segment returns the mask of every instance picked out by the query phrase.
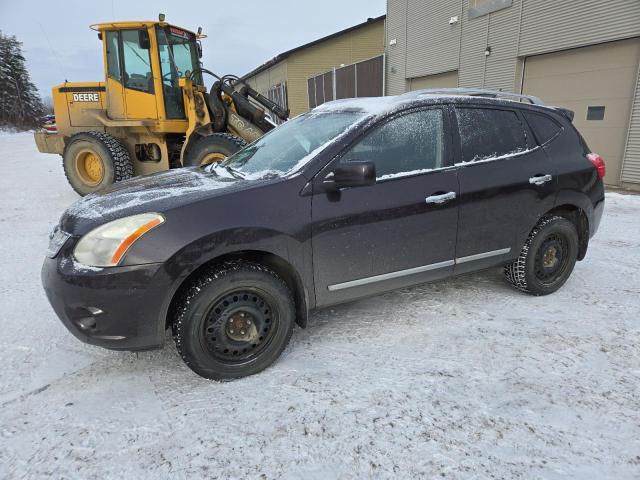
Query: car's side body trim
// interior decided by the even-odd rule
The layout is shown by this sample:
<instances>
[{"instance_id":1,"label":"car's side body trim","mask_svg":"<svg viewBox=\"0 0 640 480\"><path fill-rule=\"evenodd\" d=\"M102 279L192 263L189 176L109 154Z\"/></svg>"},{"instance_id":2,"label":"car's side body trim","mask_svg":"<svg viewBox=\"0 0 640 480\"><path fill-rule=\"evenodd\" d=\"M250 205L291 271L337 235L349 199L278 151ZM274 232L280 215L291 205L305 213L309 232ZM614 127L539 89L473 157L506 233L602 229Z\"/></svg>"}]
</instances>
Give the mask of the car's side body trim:
<instances>
[{"instance_id":1,"label":"car's side body trim","mask_svg":"<svg viewBox=\"0 0 640 480\"><path fill-rule=\"evenodd\" d=\"M472 255L459 258L456 258L455 263L457 264L469 262L484 259L509 253L511 250L511 248L505 248L503 249L495 250Z\"/></svg>"},{"instance_id":2,"label":"car's side body trim","mask_svg":"<svg viewBox=\"0 0 640 480\"><path fill-rule=\"evenodd\" d=\"M511 248L502 249L486 252L436 263L388 273L354 280L342 283L327 286L329 291L336 291L345 289L397 278L419 273L435 270L452 266L456 264L469 262L506 254L510 252Z\"/></svg>"},{"instance_id":3,"label":"car's side body trim","mask_svg":"<svg viewBox=\"0 0 640 480\"><path fill-rule=\"evenodd\" d=\"M328 286L328 291L335 291L364 285L406 276L447 267L455 265L454 259L432 264L413 268L364 278Z\"/></svg>"}]
</instances>

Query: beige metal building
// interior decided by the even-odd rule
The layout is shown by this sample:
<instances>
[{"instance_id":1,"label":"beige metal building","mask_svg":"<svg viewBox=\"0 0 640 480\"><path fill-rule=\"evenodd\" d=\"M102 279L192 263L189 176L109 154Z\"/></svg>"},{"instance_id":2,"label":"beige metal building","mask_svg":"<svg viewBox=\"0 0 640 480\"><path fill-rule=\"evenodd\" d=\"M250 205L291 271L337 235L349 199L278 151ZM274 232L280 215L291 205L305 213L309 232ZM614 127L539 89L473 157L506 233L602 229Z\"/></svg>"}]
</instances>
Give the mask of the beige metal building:
<instances>
[{"instance_id":1,"label":"beige metal building","mask_svg":"<svg viewBox=\"0 0 640 480\"><path fill-rule=\"evenodd\" d=\"M247 74L243 77L253 88L291 110L292 116L302 113L317 105L335 98L345 98L355 96L366 96L383 95L384 70L383 57L385 39L384 32L385 16L381 16L301 46L280 54ZM361 92L355 92L359 85Z\"/></svg>"},{"instance_id":2,"label":"beige metal building","mask_svg":"<svg viewBox=\"0 0 640 480\"><path fill-rule=\"evenodd\" d=\"M575 123L593 150L601 154L607 162L606 183L640 190L640 0L392 0L388 0L386 38L386 94L397 94L414 89L434 87L481 87L528 93L538 96L550 104L568 107L576 112Z\"/></svg>"}]
</instances>

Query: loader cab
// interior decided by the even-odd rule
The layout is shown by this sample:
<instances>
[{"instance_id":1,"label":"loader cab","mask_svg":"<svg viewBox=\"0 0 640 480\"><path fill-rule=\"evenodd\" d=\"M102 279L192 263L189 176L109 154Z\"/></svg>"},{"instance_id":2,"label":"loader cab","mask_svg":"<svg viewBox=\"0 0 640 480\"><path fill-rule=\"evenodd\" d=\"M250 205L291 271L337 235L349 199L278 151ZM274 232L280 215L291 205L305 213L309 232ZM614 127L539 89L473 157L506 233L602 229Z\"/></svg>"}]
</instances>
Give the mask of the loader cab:
<instances>
[{"instance_id":1,"label":"loader cab","mask_svg":"<svg viewBox=\"0 0 640 480\"><path fill-rule=\"evenodd\" d=\"M186 121L184 99L179 83L180 78L200 67L196 34L161 22L117 22L91 26L98 31L103 43L106 80L107 116L114 120L157 120L163 122ZM202 84L201 74L196 74L192 80L196 84ZM185 129L181 125L179 130Z\"/></svg>"}]
</instances>

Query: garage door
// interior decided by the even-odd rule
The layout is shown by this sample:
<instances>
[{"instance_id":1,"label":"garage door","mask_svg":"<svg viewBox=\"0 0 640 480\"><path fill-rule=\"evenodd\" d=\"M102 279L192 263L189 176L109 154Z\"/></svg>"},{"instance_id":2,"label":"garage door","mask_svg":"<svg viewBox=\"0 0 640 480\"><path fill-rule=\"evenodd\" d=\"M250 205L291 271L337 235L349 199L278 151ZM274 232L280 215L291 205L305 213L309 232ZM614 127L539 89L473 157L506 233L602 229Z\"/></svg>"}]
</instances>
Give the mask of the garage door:
<instances>
[{"instance_id":1,"label":"garage door","mask_svg":"<svg viewBox=\"0 0 640 480\"><path fill-rule=\"evenodd\" d=\"M574 123L583 135L592 150L601 154L607 163L607 174L604 180L610 184L619 184L620 172L629 125L630 111L633 99L640 58L640 38L633 39L526 58L525 65L523 92L541 97L548 104L566 107L576 112Z\"/></svg>"},{"instance_id":2,"label":"garage door","mask_svg":"<svg viewBox=\"0 0 640 480\"><path fill-rule=\"evenodd\" d=\"M458 87L458 71L453 71L440 74L418 77L410 79L410 91L432 88L454 88Z\"/></svg>"}]
</instances>

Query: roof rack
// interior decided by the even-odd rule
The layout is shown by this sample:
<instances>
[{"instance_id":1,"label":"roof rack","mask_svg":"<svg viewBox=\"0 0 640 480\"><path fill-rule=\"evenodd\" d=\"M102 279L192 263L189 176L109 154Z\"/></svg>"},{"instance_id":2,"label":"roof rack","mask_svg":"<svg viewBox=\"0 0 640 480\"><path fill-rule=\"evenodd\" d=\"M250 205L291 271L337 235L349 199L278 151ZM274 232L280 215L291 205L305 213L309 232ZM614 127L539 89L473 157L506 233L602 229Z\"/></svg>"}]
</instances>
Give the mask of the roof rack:
<instances>
[{"instance_id":1,"label":"roof rack","mask_svg":"<svg viewBox=\"0 0 640 480\"><path fill-rule=\"evenodd\" d=\"M425 95L462 95L483 97L492 98L502 98L512 100L527 100L534 105L545 106L545 103L539 98L535 96L488 89L468 88L444 88L440 89L425 89L410 93L418 96Z\"/></svg>"}]
</instances>

